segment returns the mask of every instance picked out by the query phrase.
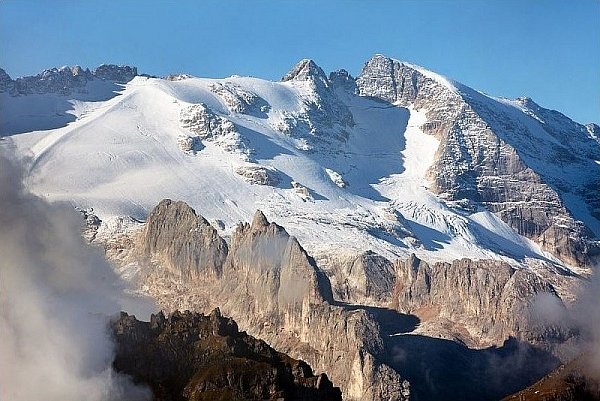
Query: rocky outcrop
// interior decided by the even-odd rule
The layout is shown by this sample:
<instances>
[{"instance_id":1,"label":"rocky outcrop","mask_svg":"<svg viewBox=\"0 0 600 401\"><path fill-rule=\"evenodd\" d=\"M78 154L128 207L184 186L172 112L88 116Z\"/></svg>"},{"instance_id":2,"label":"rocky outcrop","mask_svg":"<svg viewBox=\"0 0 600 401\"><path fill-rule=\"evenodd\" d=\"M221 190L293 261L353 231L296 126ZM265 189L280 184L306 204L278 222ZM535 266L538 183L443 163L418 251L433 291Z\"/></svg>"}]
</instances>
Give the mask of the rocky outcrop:
<instances>
[{"instance_id":1,"label":"rocky outcrop","mask_svg":"<svg viewBox=\"0 0 600 401\"><path fill-rule=\"evenodd\" d=\"M396 273L394 264L386 258L371 251L367 251L356 255L327 260L327 263L333 289L336 299L353 304L380 306L387 306L391 300L396 278Z\"/></svg>"},{"instance_id":2,"label":"rocky outcrop","mask_svg":"<svg viewBox=\"0 0 600 401\"><path fill-rule=\"evenodd\" d=\"M483 346L491 344L501 344L506 338L515 337L533 342L561 340L568 334L563 327L550 325L545 321L536 318L536 312L531 307L537 299L556 305L563 305L552 285L532 272L522 269L516 269L503 262L487 260L476 261L468 259L457 260L451 263L441 263L429 264L412 255L408 260L397 264L397 275L393 298L393 307L402 312L414 314L420 318L423 324L433 322L438 325L449 325L448 330L455 339L472 346Z\"/></svg>"},{"instance_id":3,"label":"rocky outcrop","mask_svg":"<svg viewBox=\"0 0 600 401\"><path fill-rule=\"evenodd\" d=\"M236 174L240 175L247 181L253 184L262 185L275 186L279 184L280 178L277 170L276 169L258 165L245 165L239 167L235 170Z\"/></svg>"},{"instance_id":4,"label":"rocky outcrop","mask_svg":"<svg viewBox=\"0 0 600 401\"><path fill-rule=\"evenodd\" d=\"M183 202L174 202L170 200L162 200L154 209L147 219L142 238L141 249L144 254L158 259L158 263L174 275L184 280L190 280L203 279L207 277L220 277L222 273L222 267L228 252L227 244L217 233L217 232L202 216L198 216L193 209Z\"/></svg>"},{"instance_id":5,"label":"rocky outcrop","mask_svg":"<svg viewBox=\"0 0 600 401\"><path fill-rule=\"evenodd\" d=\"M254 93L247 90L243 89L238 85L228 82L221 83L217 82L210 86L211 91L220 97L224 102L231 113L257 114L261 113L263 114L269 111L270 107L266 101Z\"/></svg>"},{"instance_id":6,"label":"rocky outcrop","mask_svg":"<svg viewBox=\"0 0 600 401\"><path fill-rule=\"evenodd\" d=\"M9 81L10 77L6 74L0 74L0 92L7 91L14 95L24 95L50 93L55 93L63 95L67 95L76 92L84 92L88 81L101 80L119 83L126 83L132 80L138 73L135 67L111 65L103 64L94 70L84 69L79 66L54 68L46 70L34 76L29 76L18 78L13 81Z\"/></svg>"},{"instance_id":7,"label":"rocky outcrop","mask_svg":"<svg viewBox=\"0 0 600 401\"><path fill-rule=\"evenodd\" d=\"M134 77L138 75L137 68L128 66L120 66L109 64L102 64L93 71L94 78L103 80L116 82L121 83L125 83L131 81Z\"/></svg>"},{"instance_id":8,"label":"rocky outcrop","mask_svg":"<svg viewBox=\"0 0 600 401\"><path fill-rule=\"evenodd\" d=\"M231 153L237 153L245 159L249 158L250 152L249 148L239 133L237 128L230 120L215 113L209 107L202 103L189 105L183 108L180 113L180 126L195 135L180 138L180 143L186 144L191 143L193 148L197 148L200 141L205 140L220 146L224 150ZM189 151L190 146L182 146L183 151Z\"/></svg>"},{"instance_id":9,"label":"rocky outcrop","mask_svg":"<svg viewBox=\"0 0 600 401\"><path fill-rule=\"evenodd\" d=\"M304 112L285 115L277 129L286 134L300 139L304 139L310 143L312 149L319 151L321 147L327 146L333 142L345 141L348 136L347 129L355 125L353 116L349 109L337 96L332 85L323 70L315 64L313 60L305 59L297 63L281 80L285 82L307 82L311 90L311 98L305 99Z\"/></svg>"},{"instance_id":10,"label":"rocky outcrop","mask_svg":"<svg viewBox=\"0 0 600 401\"><path fill-rule=\"evenodd\" d=\"M337 401L342 399L340 390L331 383L326 374L314 375L311 367L301 360L296 360L276 351L264 342L239 331L236 322L221 315L219 309L215 309L208 316L189 312L174 312L167 317L162 312L151 316L150 322L143 322L122 312L120 318L111 323L116 343L116 357L113 364L116 370L132 376L136 382L143 383L151 387L156 401L187 400L248 400Z\"/></svg>"},{"instance_id":11,"label":"rocky outcrop","mask_svg":"<svg viewBox=\"0 0 600 401\"><path fill-rule=\"evenodd\" d=\"M268 342L272 346L296 358L302 358L318 369L325 370L340 387L346 400L406 400L409 393L408 383L394 370L381 361L385 345L379 334L378 325L368 312L334 305L330 282L295 238L290 236L282 227L268 221L262 212L256 213L251 224L238 224L225 251L222 241L208 224L184 203L165 200L158 205L148 218L147 225L138 240L138 253L136 262L143 265L140 283L166 310L189 309L204 311L217 307L234 318L249 333ZM220 266L213 255L222 256L222 250L227 255ZM186 233L191 233L195 240L185 240Z\"/></svg>"},{"instance_id":12,"label":"rocky outcrop","mask_svg":"<svg viewBox=\"0 0 600 401\"><path fill-rule=\"evenodd\" d=\"M598 209L600 168L592 163L591 154L597 159L600 149L585 133L586 129L557 112L546 110L526 99L516 100L529 116L515 113L513 106L502 106L499 102L445 78L411 65L377 55L366 63L356 82L360 95L375 97L394 104L426 110L428 121L422 128L426 132L438 137L441 141L434 164L429 171L433 190L446 199L454 201L465 200L484 206L498 215L520 234L533 239L565 262L576 265L589 265L593 236L584 225L573 218L564 201L571 199L569 193L585 198L590 210ZM559 162L563 170L539 169L540 164L552 165ZM584 178L575 171L586 171Z\"/></svg>"},{"instance_id":13,"label":"rocky outcrop","mask_svg":"<svg viewBox=\"0 0 600 401\"><path fill-rule=\"evenodd\" d=\"M10 76L4 70L0 68L0 93L7 92L12 92L14 89L14 82Z\"/></svg>"}]
</instances>

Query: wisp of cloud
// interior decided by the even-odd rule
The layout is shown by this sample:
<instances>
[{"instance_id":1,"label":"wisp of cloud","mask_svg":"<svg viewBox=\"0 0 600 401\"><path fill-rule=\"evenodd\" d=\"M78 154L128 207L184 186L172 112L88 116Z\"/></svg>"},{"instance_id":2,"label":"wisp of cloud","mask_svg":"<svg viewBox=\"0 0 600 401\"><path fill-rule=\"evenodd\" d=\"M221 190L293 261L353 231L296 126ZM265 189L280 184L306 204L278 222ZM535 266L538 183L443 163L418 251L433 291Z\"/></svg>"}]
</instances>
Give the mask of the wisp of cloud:
<instances>
[{"instance_id":1,"label":"wisp of cloud","mask_svg":"<svg viewBox=\"0 0 600 401\"><path fill-rule=\"evenodd\" d=\"M85 244L81 236L81 217L67 204L49 203L25 191L22 183L23 173L17 162L7 157L7 151L0 148L0 399L4 401L25 401L40 400L55 401L86 400L90 401L149 400L152 396L148 389L136 386L126 377L112 371L113 347L107 325L108 319L121 310L145 314L154 307L146 300L136 301L124 293L124 286L99 251Z\"/></svg>"}]
</instances>

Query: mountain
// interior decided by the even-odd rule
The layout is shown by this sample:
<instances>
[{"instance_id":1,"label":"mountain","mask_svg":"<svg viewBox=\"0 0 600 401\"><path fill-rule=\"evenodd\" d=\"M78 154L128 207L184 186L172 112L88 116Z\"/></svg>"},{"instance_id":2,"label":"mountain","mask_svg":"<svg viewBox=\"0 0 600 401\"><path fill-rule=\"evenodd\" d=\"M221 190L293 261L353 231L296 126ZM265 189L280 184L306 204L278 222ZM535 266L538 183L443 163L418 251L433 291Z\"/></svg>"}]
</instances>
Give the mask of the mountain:
<instances>
[{"instance_id":1,"label":"mountain","mask_svg":"<svg viewBox=\"0 0 600 401\"><path fill-rule=\"evenodd\" d=\"M31 189L50 198L68 200L84 208L93 208L102 219L129 215L142 220L163 197L185 200L210 220L221 220L230 234L237 222L249 219L257 208L289 229L318 259L328 256L331 247L346 248L349 255L370 249L386 257L407 257L412 253L431 261L449 261L463 257L505 260L512 265L551 265L578 272L597 251L600 165L600 150L590 131L559 113L541 108L528 99L509 100L492 98L418 67L377 55L367 63L357 80L342 70L328 76L311 60L303 60L278 83L252 78L233 77L224 79L174 78L167 80L136 76L133 67L100 67L92 74L78 67L49 70L35 77L16 79L14 86L28 90L2 93L2 136L8 136L18 152L31 158ZM117 82L132 79L123 87Z\"/></svg>"},{"instance_id":2,"label":"mountain","mask_svg":"<svg viewBox=\"0 0 600 401\"><path fill-rule=\"evenodd\" d=\"M165 310L189 309L203 312L219 306L249 333L327 373L342 390L345 400L410 399L497 399L532 383L556 366L563 355L560 346L578 336L566 322L545 319L539 305L567 310L599 255L600 217L600 145L597 124L581 125L524 97L513 100L491 97L418 66L376 54L355 79L344 69L327 75L313 60L302 60L277 82L238 76L220 79L195 78L185 74L159 78L138 75L133 67L108 66L90 72L77 67L56 69L16 81L0 71L0 143L25 159L29 172L27 187L47 199L68 201L82 210L87 220L86 238L103 247L119 272L142 292L152 294Z\"/></svg>"},{"instance_id":3,"label":"mountain","mask_svg":"<svg viewBox=\"0 0 600 401\"><path fill-rule=\"evenodd\" d=\"M113 365L117 371L131 375L136 382L148 385L152 389L155 401L180 400L268 400L283 399L297 401L341 401L341 391L329 381L325 374L315 375L307 364L277 352L265 343L239 331L234 320L221 316L220 311L216 309L207 316L188 312L175 312L166 317L162 312L151 316L150 322L143 322L123 312L120 317L111 323L117 350Z\"/></svg>"}]
</instances>

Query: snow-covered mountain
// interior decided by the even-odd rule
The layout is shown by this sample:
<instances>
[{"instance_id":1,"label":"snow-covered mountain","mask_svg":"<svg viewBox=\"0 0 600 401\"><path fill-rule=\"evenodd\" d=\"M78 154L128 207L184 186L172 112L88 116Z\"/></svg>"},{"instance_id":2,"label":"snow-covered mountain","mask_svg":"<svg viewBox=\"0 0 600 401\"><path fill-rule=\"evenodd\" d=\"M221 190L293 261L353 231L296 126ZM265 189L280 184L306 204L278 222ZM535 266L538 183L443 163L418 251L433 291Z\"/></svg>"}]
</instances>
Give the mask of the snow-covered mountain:
<instances>
[{"instance_id":1,"label":"snow-covered mountain","mask_svg":"<svg viewBox=\"0 0 600 401\"><path fill-rule=\"evenodd\" d=\"M593 129L574 122L558 112L544 109L527 98L512 100L493 98L416 66L377 55L367 62L357 80L342 70L326 75L312 60L302 60L278 82L239 76L222 79L205 79L179 75L163 79L138 76L134 67L101 66L93 72L78 67L54 69L13 81L2 70L0 131L18 153L29 158L29 188L52 200L67 200L82 208L91 208L104 222L125 215L143 221L152 207L165 197L184 200L209 220L216 221L226 236L239 221L248 221L257 208L285 227L317 258L331 257L331 250L352 255L369 249L390 258L408 257L411 253L430 261L449 261L463 257L504 260L516 266L550 264L573 270L588 265L593 239L599 236L600 149Z\"/></svg>"},{"instance_id":2,"label":"snow-covered mountain","mask_svg":"<svg viewBox=\"0 0 600 401\"><path fill-rule=\"evenodd\" d=\"M137 75L136 68L105 65L93 71L67 66L15 81L0 69L0 144L24 158L28 171L26 186L44 198L70 202L87 216L86 238L103 246L119 273L167 310L221 307L253 335L331 375L349 400L416 399L493 399L513 391L552 367L560 344L574 339L569 323L540 320L536 302L564 311L598 256L600 229L600 129L595 124L581 125L524 97L513 100L491 97L418 66L377 55L367 62L357 79L342 69L326 75L312 60L302 60L278 82L235 76L223 79L196 78L184 74L158 78ZM542 351L508 341L512 337L542 347ZM498 373L497 364L512 367Z\"/></svg>"}]
</instances>

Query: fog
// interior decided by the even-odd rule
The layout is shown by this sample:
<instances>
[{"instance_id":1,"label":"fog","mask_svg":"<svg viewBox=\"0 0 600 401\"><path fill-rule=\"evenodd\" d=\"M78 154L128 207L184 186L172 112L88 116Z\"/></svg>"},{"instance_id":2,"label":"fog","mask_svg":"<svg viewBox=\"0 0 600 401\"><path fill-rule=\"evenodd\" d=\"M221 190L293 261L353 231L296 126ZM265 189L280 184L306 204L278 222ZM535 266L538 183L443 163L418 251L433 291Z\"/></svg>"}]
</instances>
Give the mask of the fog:
<instances>
[{"instance_id":1,"label":"fog","mask_svg":"<svg viewBox=\"0 0 600 401\"><path fill-rule=\"evenodd\" d=\"M581 284L576 294L576 300L567 307L553 298L542 295L537 296L533 301L532 310L537 320L544 325L560 328L562 332L570 336L574 336L573 341L568 341L560 345L558 350L567 361L575 357L582 356L581 362L585 364L587 369L584 373L600 382L600 265L596 259L592 268L593 276L581 280Z\"/></svg>"},{"instance_id":2,"label":"fog","mask_svg":"<svg viewBox=\"0 0 600 401\"><path fill-rule=\"evenodd\" d=\"M113 346L107 327L108 319L123 310L145 316L155 307L150 301L129 296L124 292L125 287L105 260L101 251L86 245L80 234L82 218L70 205L47 202L26 192L22 186L23 172L19 163L9 158L6 151L0 147L0 399L4 401L24 401L41 400L54 401L85 400L89 401L146 400L151 398L148 389L134 386L128 378L112 371Z\"/></svg>"}]
</instances>

